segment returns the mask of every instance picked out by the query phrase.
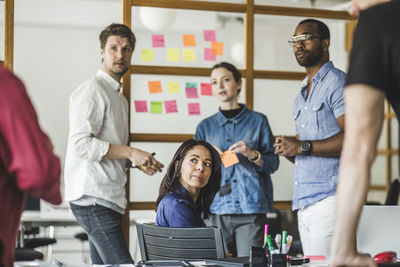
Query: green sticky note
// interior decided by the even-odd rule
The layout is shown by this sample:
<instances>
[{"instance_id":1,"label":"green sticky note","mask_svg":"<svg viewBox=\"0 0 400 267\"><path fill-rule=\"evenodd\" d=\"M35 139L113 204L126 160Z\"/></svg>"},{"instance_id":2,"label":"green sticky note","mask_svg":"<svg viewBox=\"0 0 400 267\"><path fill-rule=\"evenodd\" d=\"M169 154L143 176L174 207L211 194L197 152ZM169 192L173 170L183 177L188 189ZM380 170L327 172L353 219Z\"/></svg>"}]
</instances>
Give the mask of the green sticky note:
<instances>
[{"instance_id":1,"label":"green sticky note","mask_svg":"<svg viewBox=\"0 0 400 267\"><path fill-rule=\"evenodd\" d=\"M188 82L187 81L185 85L187 85L184 87L189 88L197 88L197 83Z\"/></svg>"},{"instance_id":2,"label":"green sticky note","mask_svg":"<svg viewBox=\"0 0 400 267\"><path fill-rule=\"evenodd\" d=\"M151 49L142 49L142 61L154 61L154 51Z\"/></svg>"},{"instance_id":3,"label":"green sticky note","mask_svg":"<svg viewBox=\"0 0 400 267\"><path fill-rule=\"evenodd\" d=\"M162 102L160 101L151 101L150 108L150 113L155 114L162 114Z\"/></svg>"}]
</instances>

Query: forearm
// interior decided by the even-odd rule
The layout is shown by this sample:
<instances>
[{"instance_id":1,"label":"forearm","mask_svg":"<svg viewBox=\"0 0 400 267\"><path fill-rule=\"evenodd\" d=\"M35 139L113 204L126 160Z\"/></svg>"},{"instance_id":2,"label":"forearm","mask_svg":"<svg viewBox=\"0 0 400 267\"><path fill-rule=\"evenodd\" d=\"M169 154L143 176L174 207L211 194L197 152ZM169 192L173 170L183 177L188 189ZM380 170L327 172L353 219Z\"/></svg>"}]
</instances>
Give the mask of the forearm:
<instances>
[{"instance_id":1,"label":"forearm","mask_svg":"<svg viewBox=\"0 0 400 267\"><path fill-rule=\"evenodd\" d=\"M311 141L312 145L312 147L310 155L314 156L323 157L340 157L340 155L342 148L344 134L345 133L341 132L340 133L329 138L323 140L319 140ZM298 154L302 154L301 149L300 150Z\"/></svg>"},{"instance_id":2,"label":"forearm","mask_svg":"<svg viewBox=\"0 0 400 267\"><path fill-rule=\"evenodd\" d=\"M118 145L114 144L110 144L109 148L106 154L105 154L104 158L123 158L128 159L132 157L133 152L134 148L129 146Z\"/></svg>"}]
</instances>

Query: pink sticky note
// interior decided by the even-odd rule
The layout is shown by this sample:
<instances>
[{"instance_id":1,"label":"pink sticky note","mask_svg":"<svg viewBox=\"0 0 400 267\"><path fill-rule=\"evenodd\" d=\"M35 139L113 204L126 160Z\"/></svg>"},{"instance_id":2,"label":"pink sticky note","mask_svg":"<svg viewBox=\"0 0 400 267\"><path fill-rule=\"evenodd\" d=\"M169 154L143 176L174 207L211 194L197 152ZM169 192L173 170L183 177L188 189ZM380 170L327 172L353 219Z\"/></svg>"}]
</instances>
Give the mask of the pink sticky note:
<instances>
[{"instance_id":1,"label":"pink sticky note","mask_svg":"<svg viewBox=\"0 0 400 267\"><path fill-rule=\"evenodd\" d=\"M167 100L166 99L165 104L166 113L176 113L178 112L177 107L177 105L176 100Z\"/></svg>"},{"instance_id":2,"label":"pink sticky note","mask_svg":"<svg viewBox=\"0 0 400 267\"><path fill-rule=\"evenodd\" d=\"M216 41L216 37L215 30L205 30L203 31L204 35L204 40L207 41L215 42Z\"/></svg>"},{"instance_id":3,"label":"pink sticky note","mask_svg":"<svg viewBox=\"0 0 400 267\"><path fill-rule=\"evenodd\" d=\"M166 46L164 44L164 35L152 35L152 44L154 48L157 47L162 47Z\"/></svg>"},{"instance_id":4,"label":"pink sticky note","mask_svg":"<svg viewBox=\"0 0 400 267\"><path fill-rule=\"evenodd\" d=\"M134 101L135 109L136 112L148 112L147 103L147 101Z\"/></svg>"},{"instance_id":5,"label":"pink sticky note","mask_svg":"<svg viewBox=\"0 0 400 267\"><path fill-rule=\"evenodd\" d=\"M211 48L205 48L204 51L204 60L207 61L216 61L216 55L213 55L211 52Z\"/></svg>"},{"instance_id":6,"label":"pink sticky note","mask_svg":"<svg viewBox=\"0 0 400 267\"><path fill-rule=\"evenodd\" d=\"M198 103L188 103L188 107L189 115L200 115L200 104Z\"/></svg>"},{"instance_id":7,"label":"pink sticky note","mask_svg":"<svg viewBox=\"0 0 400 267\"><path fill-rule=\"evenodd\" d=\"M210 95L211 97L212 93L212 88L211 83L201 83L200 85L201 91L201 95Z\"/></svg>"},{"instance_id":8,"label":"pink sticky note","mask_svg":"<svg viewBox=\"0 0 400 267\"><path fill-rule=\"evenodd\" d=\"M190 87L186 87L186 97L189 98L199 98L197 90L197 88Z\"/></svg>"}]
</instances>

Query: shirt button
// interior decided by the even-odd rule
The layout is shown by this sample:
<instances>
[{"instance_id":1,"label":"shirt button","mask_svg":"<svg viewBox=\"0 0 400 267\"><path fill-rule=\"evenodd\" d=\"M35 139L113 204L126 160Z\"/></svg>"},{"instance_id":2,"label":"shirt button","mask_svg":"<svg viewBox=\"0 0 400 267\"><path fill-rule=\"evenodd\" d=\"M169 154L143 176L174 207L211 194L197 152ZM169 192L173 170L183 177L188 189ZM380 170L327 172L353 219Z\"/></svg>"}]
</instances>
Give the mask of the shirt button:
<instances>
[{"instance_id":1,"label":"shirt button","mask_svg":"<svg viewBox=\"0 0 400 267\"><path fill-rule=\"evenodd\" d=\"M234 201L237 203L239 203L239 201Z\"/></svg>"},{"instance_id":2,"label":"shirt button","mask_svg":"<svg viewBox=\"0 0 400 267\"><path fill-rule=\"evenodd\" d=\"M296 160L295 165L298 165L298 162Z\"/></svg>"},{"instance_id":3,"label":"shirt button","mask_svg":"<svg viewBox=\"0 0 400 267\"><path fill-rule=\"evenodd\" d=\"M228 142L232 142L232 139L228 138L227 141Z\"/></svg>"},{"instance_id":4,"label":"shirt button","mask_svg":"<svg viewBox=\"0 0 400 267\"><path fill-rule=\"evenodd\" d=\"M305 126L306 125L302 124L301 127L304 128Z\"/></svg>"},{"instance_id":5,"label":"shirt button","mask_svg":"<svg viewBox=\"0 0 400 267\"><path fill-rule=\"evenodd\" d=\"M232 181L236 183L238 181L236 179L232 179L234 180Z\"/></svg>"},{"instance_id":6,"label":"shirt button","mask_svg":"<svg viewBox=\"0 0 400 267\"><path fill-rule=\"evenodd\" d=\"M317 110L317 107L314 107L313 110Z\"/></svg>"},{"instance_id":7,"label":"shirt button","mask_svg":"<svg viewBox=\"0 0 400 267\"><path fill-rule=\"evenodd\" d=\"M306 105L304 108L306 111L308 109Z\"/></svg>"},{"instance_id":8,"label":"shirt button","mask_svg":"<svg viewBox=\"0 0 400 267\"><path fill-rule=\"evenodd\" d=\"M295 182L294 185L297 185L298 183L299 182Z\"/></svg>"}]
</instances>

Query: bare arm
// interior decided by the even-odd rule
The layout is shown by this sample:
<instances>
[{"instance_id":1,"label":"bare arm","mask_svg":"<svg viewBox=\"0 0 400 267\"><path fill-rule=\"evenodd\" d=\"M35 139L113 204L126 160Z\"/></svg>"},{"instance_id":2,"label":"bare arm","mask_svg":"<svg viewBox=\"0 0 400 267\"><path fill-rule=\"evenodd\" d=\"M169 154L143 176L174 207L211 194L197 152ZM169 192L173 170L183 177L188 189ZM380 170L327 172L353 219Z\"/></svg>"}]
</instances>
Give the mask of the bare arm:
<instances>
[{"instance_id":1,"label":"bare arm","mask_svg":"<svg viewBox=\"0 0 400 267\"><path fill-rule=\"evenodd\" d=\"M356 246L356 232L362 206L366 200L370 179L370 168L375 158L378 139L381 131L384 111L384 93L368 86L358 84L350 86L345 92L345 98L347 111L345 124L346 126L346 131L343 150L341 155L339 184L338 187L335 231L332 246L332 260L333 266L376 266L371 258L364 255L358 254Z\"/></svg>"},{"instance_id":2,"label":"bare arm","mask_svg":"<svg viewBox=\"0 0 400 267\"><path fill-rule=\"evenodd\" d=\"M319 140L311 141L312 147L310 155L314 156L325 157L339 157L342 148L343 140L344 126L345 114L336 119L341 132L333 136L323 140ZM292 157L302 154L301 146L303 142L294 137L277 136L274 146L275 148L275 154L287 157L291 161Z\"/></svg>"},{"instance_id":3,"label":"bare arm","mask_svg":"<svg viewBox=\"0 0 400 267\"><path fill-rule=\"evenodd\" d=\"M388 2L391 0L353 0L352 4L349 10L349 13L352 15L357 16L359 13L361 11L378 4L386 2Z\"/></svg>"}]
</instances>

